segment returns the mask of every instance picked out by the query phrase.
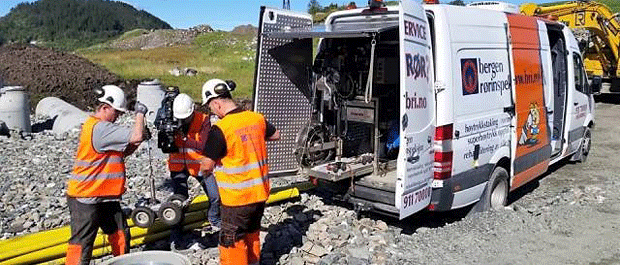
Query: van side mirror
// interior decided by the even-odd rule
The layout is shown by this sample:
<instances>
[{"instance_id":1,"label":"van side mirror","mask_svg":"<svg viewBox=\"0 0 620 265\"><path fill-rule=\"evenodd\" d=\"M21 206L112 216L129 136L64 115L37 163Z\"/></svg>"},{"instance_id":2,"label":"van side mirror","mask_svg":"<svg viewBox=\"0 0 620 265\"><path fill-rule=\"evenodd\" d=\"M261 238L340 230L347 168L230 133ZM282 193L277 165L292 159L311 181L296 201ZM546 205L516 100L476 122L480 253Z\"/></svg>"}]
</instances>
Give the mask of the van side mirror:
<instances>
[{"instance_id":1,"label":"van side mirror","mask_svg":"<svg viewBox=\"0 0 620 265\"><path fill-rule=\"evenodd\" d=\"M599 76L594 76L591 81L589 87L590 85L590 91L592 94L596 94L600 93L602 85L602 78Z\"/></svg>"}]
</instances>

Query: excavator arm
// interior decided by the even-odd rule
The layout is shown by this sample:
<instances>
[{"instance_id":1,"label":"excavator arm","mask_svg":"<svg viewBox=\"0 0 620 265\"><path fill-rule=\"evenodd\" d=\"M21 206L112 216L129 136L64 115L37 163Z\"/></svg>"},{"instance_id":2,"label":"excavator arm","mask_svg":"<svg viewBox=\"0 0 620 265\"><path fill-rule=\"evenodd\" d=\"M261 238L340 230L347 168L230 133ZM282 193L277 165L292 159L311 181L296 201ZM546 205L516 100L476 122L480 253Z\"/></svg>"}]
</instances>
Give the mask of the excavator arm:
<instances>
[{"instance_id":1,"label":"excavator arm","mask_svg":"<svg viewBox=\"0 0 620 265\"><path fill-rule=\"evenodd\" d=\"M554 20L556 19L570 27L576 34L582 43L582 52L584 52L584 63L589 77L596 76L614 79L620 77L620 68L618 64L620 63L620 24L616 18L618 14L613 14L606 5L592 1L578 1L574 2L566 2L553 5L542 6L532 3L523 4L520 8L522 15L541 16ZM589 38L579 38L579 34L577 33L580 29L589 31Z\"/></svg>"}]
</instances>

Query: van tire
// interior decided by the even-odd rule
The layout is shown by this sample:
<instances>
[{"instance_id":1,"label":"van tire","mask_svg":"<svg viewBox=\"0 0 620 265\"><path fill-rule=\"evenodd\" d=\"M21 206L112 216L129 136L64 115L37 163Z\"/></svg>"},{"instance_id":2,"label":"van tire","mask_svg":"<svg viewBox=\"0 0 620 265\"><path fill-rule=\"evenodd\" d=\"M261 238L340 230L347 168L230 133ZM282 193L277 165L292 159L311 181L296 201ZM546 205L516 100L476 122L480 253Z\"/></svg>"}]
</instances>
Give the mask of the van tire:
<instances>
[{"instance_id":1,"label":"van tire","mask_svg":"<svg viewBox=\"0 0 620 265\"><path fill-rule=\"evenodd\" d=\"M491 190L485 194L488 203L485 206L485 210L492 209L496 210L501 209L507 204L507 200L509 191L508 172L502 167L496 167L492 174L490 179L487 185L487 190Z\"/></svg>"},{"instance_id":2,"label":"van tire","mask_svg":"<svg viewBox=\"0 0 620 265\"><path fill-rule=\"evenodd\" d=\"M580 157L576 160L582 163L586 162L588 156L590 151L591 145L591 132L589 127L586 127L584 133L580 147L577 155Z\"/></svg>"},{"instance_id":3,"label":"van tire","mask_svg":"<svg viewBox=\"0 0 620 265\"><path fill-rule=\"evenodd\" d=\"M468 217L475 213L484 212L492 209L496 210L501 209L507 204L507 200L509 191L509 178L507 170L504 168L499 166L494 169L482 195L480 199L473 207L469 212Z\"/></svg>"}]
</instances>

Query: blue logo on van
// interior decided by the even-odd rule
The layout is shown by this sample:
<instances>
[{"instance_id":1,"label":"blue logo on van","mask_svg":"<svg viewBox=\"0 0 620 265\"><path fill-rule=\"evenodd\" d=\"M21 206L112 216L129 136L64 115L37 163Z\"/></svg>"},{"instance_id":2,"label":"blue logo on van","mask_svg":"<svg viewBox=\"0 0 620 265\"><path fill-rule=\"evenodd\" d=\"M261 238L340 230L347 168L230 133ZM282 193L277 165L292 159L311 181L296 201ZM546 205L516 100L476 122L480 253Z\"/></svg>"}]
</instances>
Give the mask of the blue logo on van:
<instances>
[{"instance_id":1,"label":"blue logo on van","mask_svg":"<svg viewBox=\"0 0 620 265\"><path fill-rule=\"evenodd\" d=\"M467 59L461 59L462 84L463 95L479 94L479 89L477 63L477 58L469 58Z\"/></svg>"}]
</instances>

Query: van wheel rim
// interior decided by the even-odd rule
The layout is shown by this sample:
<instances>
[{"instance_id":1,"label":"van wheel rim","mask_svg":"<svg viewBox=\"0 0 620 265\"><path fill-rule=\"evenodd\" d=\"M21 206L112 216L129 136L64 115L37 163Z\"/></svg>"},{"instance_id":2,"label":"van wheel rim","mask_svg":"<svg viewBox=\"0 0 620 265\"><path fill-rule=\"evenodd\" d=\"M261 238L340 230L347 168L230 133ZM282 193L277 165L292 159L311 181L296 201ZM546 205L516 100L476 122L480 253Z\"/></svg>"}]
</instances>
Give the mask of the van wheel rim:
<instances>
[{"instance_id":1,"label":"van wheel rim","mask_svg":"<svg viewBox=\"0 0 620 265\"><path fill-rule=\"evenodd\" d=\"M498 209L504 207L505 201L506 203L507 193L507 184L506 180L501 180L501 181L497 183L497 184L493 190L491 196L490 205L492 209Z\"/></svg>"},{"instance_id":2,"label":"van wheel rim","mask_svg":"<svg viewBox=\"0 0 620 265\"><path fill-rule=\"evenodd\" d=\"M588 155L590 147L591 139L590 134L591 133L587 132L585 138L584 136L583 143L582 154L584 155Z\"/></svg>"}]
</instances>

